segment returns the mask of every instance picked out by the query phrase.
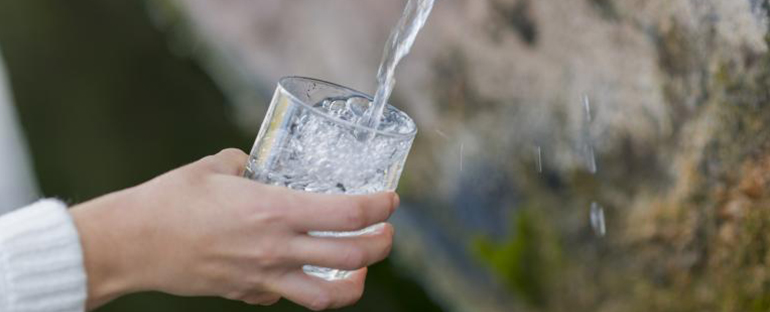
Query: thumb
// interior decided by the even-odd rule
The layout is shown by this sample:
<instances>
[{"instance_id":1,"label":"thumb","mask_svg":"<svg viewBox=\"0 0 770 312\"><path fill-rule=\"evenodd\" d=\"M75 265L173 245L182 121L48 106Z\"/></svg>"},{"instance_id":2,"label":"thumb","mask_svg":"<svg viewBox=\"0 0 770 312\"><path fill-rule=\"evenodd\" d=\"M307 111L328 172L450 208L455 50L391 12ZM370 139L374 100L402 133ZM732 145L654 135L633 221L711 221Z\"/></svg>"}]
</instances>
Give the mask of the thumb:
<instances>
[{"instance_id":1,"label":"thumb","mask_svg":"<svg viewBox=\"0 0 770 312\"><path fill-rule=\"evenodd\" d=\"M243 175L248 161L248 155L239 149L233 148L229 148L221 151L215 155L207 157L207 162L209 162L213 170L218 173L223 174L237 176Z\"/></svg>"}]
</instances>

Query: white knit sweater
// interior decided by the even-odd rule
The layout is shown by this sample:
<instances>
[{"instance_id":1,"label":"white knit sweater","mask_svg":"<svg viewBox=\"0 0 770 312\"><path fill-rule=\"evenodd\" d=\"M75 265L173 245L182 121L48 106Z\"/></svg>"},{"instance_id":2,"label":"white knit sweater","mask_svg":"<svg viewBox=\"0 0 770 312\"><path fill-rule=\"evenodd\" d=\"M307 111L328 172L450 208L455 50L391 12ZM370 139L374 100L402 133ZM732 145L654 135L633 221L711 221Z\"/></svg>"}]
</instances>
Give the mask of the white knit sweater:
<instances>
[{"instance_id":1,"label":"white knit sweater","mask_svg":"<svg viewBox=\"0 0 770 312\"><path fill-rule=\"evenodd\" d=\"M5 214L5 212L33 201L37 192L24 141L17 123L9 85L6 77L4 65L0 54L0 312L83 312L86 295L86 283L81 248L77 231L64 204L56 200L42 200L27 207Z\"/></svg>"},{"instance_id":2,"label":"white knit sweater","mask_svg":"<svg viewBox=\"0 0 770 312\"><path fill-rule=\"evenodd\" d=\"M86 296L86 279L80 242L74 223L64 204L58 200L46 199L10 213L0 216L0 312L83 312Z\"/></svg>"}]
</instances>

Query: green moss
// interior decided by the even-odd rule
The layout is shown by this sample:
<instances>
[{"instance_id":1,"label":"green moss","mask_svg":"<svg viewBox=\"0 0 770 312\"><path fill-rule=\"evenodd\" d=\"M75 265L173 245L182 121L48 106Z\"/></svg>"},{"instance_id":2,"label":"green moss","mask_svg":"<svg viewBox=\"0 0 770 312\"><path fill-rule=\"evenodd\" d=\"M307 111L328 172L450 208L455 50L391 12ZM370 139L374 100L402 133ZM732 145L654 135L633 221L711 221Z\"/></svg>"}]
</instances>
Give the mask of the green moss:
<instances>
[{"instance_id":1,"label":"green moss","mask_svg":"<svg viewBox=\"0 0 770 312\"><path fill-rule=\"evenodd\" d=\"M485 237L479 237L474 242L473 249L479 257L492 271L506 287L531 305L541 307L546 305L548 294L549 283L557 273L560 263L560 247L555 235L548 227L547 223L536 210L521 209L515 217L514 228L510 237L501 242L495 242Z\"/></svg>"},{"instance_id":2,"label":"green moss","mask_svg":"<svg viewBox=\"0 0 770 312\"><path fill-rule=\"evenodd\" d=\"M751 307L751 311L755 311L757 312L770 310L770 296L762 296L764 297L755 298L752 302Z\"/></svg>"}]
</instances>

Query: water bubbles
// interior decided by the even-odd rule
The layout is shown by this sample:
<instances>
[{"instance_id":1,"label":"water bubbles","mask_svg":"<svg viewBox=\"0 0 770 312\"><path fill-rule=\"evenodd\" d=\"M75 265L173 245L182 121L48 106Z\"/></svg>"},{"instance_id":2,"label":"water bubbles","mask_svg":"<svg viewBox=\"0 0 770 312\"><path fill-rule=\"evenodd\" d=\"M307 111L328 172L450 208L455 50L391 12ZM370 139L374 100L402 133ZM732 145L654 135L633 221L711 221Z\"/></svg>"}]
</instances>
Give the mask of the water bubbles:
<instances>
[{"instance_id":1,"label":"water bubbles","mask_svg":"<svg viewBox=\"0 0 770 312\"><path fill-rule=\"evenodd\" d=\"M351 120L353 116L347 108L346 102L343 100L335 100L330 103L327 110L329 114L335 117L345 120Z\"/></svg>"},{"instance_id":2,"label":"water bubbles","mask_svg":"<svg viewBox=\"0 0 770 312\"><path fill-rule=\"evenodd\" d=\"M599 237L604 237L606 234L605 217L603 208L596 202L592 202L590 208L590 223L593 230L595 234Z\"/></svg>"},{"instance_id":3,"label":"water bubbles","mask_svg":"<svg viewBox=\"0 0 770 312\"><path fill-rule=\"evenodd\" d=\"M325 99L313 105L313 107L335 118L337 118L355 123L358 123L363 116L370 105L371 105L367 98L356 96L345 97L344 98L336 97Z\"/></svg>"},{"instance_id":4,"label":"water bubbles","mask_svg":"<svg viewBox=\"0 0 770 312\"><path fill-rule=\"evenodd\" d=\"M324 99L324 100L318 102L311 107L313 107L318 109L325 110L329 108L331 106L332 100L328 99Z\"/></svg>"},{"instance_id":5,"label":"water bubbles","mask_svg":"<svg viewBox=\"0 0 770 312\"><path fill-rule=\"evenodd\" d=\"M321 183L314 182L310 182L312 183L309 183L303 187L299 188L299 190L304 190L304 191L321 193L326 191L327 190L327 186Z\"/></svg>"},{"instance_id":6,"label":"water bubbles","mask_svg":"<svg viewBox=\"0 0 770 312\"><path fill-rule=\"evenodd\" d=\"M360 122L360 118L372 104L365 96L352 96L328 98L313 105L314 112L299 110L289 124L281 126L287 128L275 130L269 135L286 139L282 146L269 146L275 150L275 156L266 160L261 166L269 166L270 170L281 174L260 174L260 180L267 183L286 186L293 189L324 193L365 193L384 190L390 187L388 177L397 176L402 169L402 165L396 161L404 158L409 149L411 140L409 136L374 136L371 130L349 124ZM389 106L379 129L390 133L411 133L415 128L415 124L405 114ZM331 119L326 116L348 121L350 123L341 123ZM255 167L254 172L266 170Z\"/></svg>"},{"instance_id":7,"label":"water bubbles","mask_svg":"<svg viewBox=\"0 0 770 312\"><path fill-rule=\"evenodd\" d=\"M316 103L313 107L318 110L333 117L364 126L364 122L372 108L373 104L368 98L358 95L343 97L332 97ZM407 134L412 132L416 129L412 120L405 114L397 110L391 106L387 106L379 124L378 130L383 132L390 133ZM354 135L364 142L373 135L371 130L356 129Z\"/></svg>"},{"instance_id":8,"label":"water bubbles","mask_svg":"<svg viewBox=\"0 0 770 312\"><path fill-rule=\"evenodd\" d=\"M329 112L335 113L339 113L344 111L346 108L346 101L340 100L331 101L328 107Z\"/></svg>"},{"instance_id":9,"label":"water bubbles","mask_svg":"<svg viewBox=\"0 0 770 312\"><path fill-rule=\"evenodd\" d=\"M367 98L357 96L353 96L348 98L346 102L347 108L351 110L358 118L363 117L370 108L372 104Z\"/></svg>"},{"instance_id":10,"label":"water bubbles","mask_svg":"<svg viewBox=\"0 0 770 312\"><path fill-rule=\"evenodd\" d=\"M405 120L403 116L399 116L396 114L388 114L386 111L386 114L381 121L380 125L378 130L389 133L405 133L404 124Z\"/></svg>"}]
</instances>

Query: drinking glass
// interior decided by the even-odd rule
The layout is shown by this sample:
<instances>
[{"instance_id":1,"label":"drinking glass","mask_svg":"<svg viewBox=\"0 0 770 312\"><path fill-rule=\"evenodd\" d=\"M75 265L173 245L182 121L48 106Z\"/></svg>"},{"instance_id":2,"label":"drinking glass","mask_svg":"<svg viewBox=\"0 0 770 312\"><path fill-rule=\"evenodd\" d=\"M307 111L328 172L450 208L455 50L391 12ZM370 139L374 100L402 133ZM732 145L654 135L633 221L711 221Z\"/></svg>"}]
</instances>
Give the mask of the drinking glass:
<instances>
[{"instance_id":1,"label":"drinking glass","mask_svg":"<svg viewBox=\"0 0 770 312\"><path fill-rule=\"evenodd\" d=\"M390 105L386 107L377 129L366 127L364 119L372 105L372 96L335 84L305 77L287 77L280 80L248 161L245 176L256 181L303 191L338 194L365 194L396 190L403 168L417 131L416 126L412 119L403 112ZM309 274L329 280L346 278L349 272L332 268L323 268L306 265L302 268ZM367 232L371 228L353 232L310 232L310 235L335 237L360 235Z\"/></svg>"}]
</instances>

